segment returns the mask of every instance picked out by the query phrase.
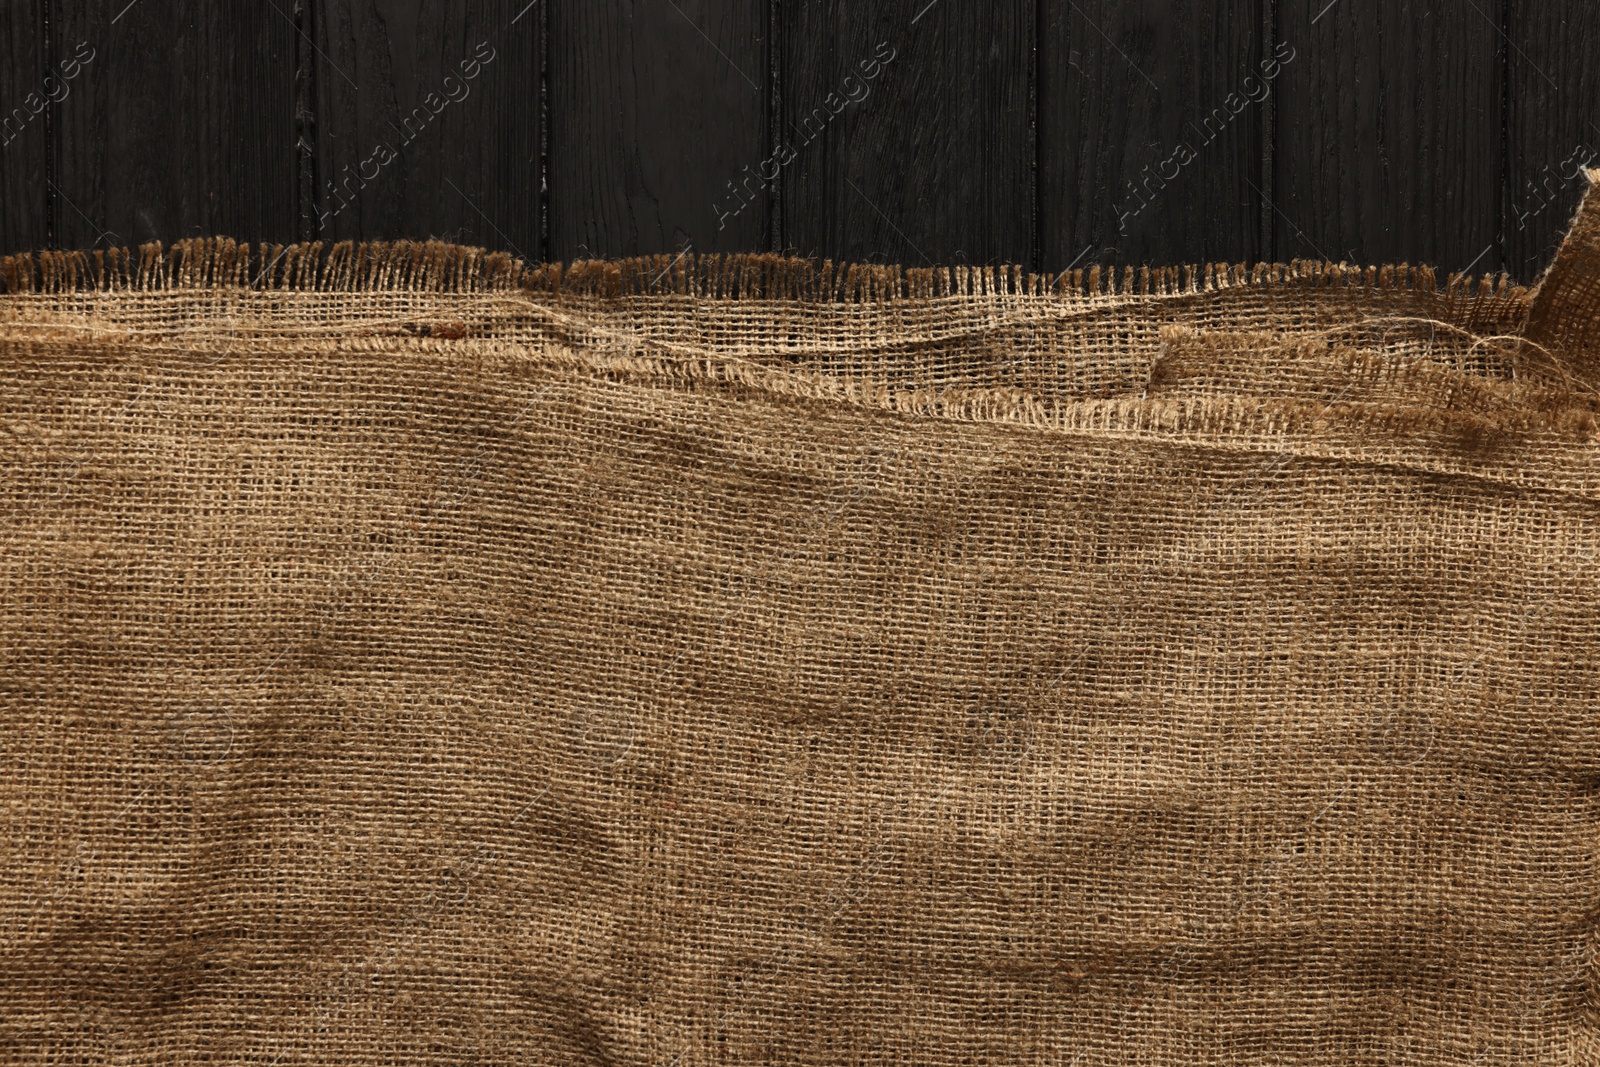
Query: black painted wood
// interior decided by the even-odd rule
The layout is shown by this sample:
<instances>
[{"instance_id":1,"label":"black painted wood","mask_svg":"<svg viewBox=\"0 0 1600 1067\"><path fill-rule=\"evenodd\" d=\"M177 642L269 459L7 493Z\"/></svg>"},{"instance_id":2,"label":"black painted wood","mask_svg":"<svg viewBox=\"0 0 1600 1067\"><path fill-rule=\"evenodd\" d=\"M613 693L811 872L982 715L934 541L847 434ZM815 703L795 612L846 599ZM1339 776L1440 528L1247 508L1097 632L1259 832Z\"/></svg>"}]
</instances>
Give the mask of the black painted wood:
<instances>
[{"instance_id":1,"label":"black painted wood","mask_svg":"<svg viewBox=\"0 0 1600 1067\"><path fill-rule=\"evenodd\" d=\"M1430 262L1448 270L1493 271L1501 267L1503 41L1500 28L1501 0L1278 0L1278 37L1296 56L1283 70L1277 100L1275 158L1276 255L1363 263Z\"/></svg>"},{"instance_id":2,"label":"black painted wood","mask_svg":"<svg viewBox=\"0 0 1600 1067\"><path fill-rule=\"evenodd\" d=\"M295 177L293 90L295 27L284 0L223 4L193 0L51 0L53 66L93 53L73 83L73 91L53 110L54 241L66 247L89 247L220 234L258 242L294 235Z\"/></svg>"},{"instance_id":3,"label":"black painted wood","mask_svg":"<svg viewBox=\"0 0 1600 1067\"><path fill-rule=\"evenodd\" d=\"M0 14L0 253L51 245L83 247L219 233L255 240L439 237L511 250L527 259L773 249L859 261L1021 263L1054 271L1070 265L1318 257L1364 262L1410 261L1536 278L1563 232L1581 190L1580 163L1600 161L1600 7L1584 0L881 0L386 0L16 0Z\"/></svg>"},{"instance_id":4,"label":"black painted wood","mask_svg":"<svg viewBox=\"0 0 1600 1067\"><path fill-rule=\"evenodd\" d=\"M781 243L797 253L842 259L932 263L1031 263L1035 260L1035 134L1031 94L1034 90L1038 7L1028 0L814 0L782 5L782 123L777 135L784 222Z\"/></svg>"},{"instance_id":5,"label":"black painted wood","mask_svg":"<svg viewBox=\"0 0 1600 1067\"><path fill-rule=\"evenodd\" d=\"M528 260L542 259L540 130L541 0L488 0L482 3L430 3L423 0L319 0L313 4L315 129L312 232L320 240L434 238L507 250Z\"/></svg>"},{"instance_id":6,"label":"black painted wood","mask_svg":"<svg viewBox=\"0 0 1600 1067\"><path fill-rule=\"evenodd\" d=\"M48 64L46 29L41 8L35 4L6 6L4 18L0 18L0 252L43 247L54 243L51 231L48 161L49 133L57 103L81 87L82 64L59 71Z\"/></svg>"},{"instance_id":7,"label":"black painted wood","mask_svg":"<svg viewBox=\"0 0 1600 1067\"><path fill-rule=\"evenodd\" d=\"M766 156L770 75L765 3L718 0L587 0L553 4L550 19L550 221L553 256L567 259L639 254L765 249L770 243L769 204L764 193L735 191Z\"/></svg>"},{"instance_id":8,"label":"black painted wood","mask_svg":"<svg viewBox=\"0 0 1600 1067\"><path fill-rule=\"evenodd\" d=\"M1257 260L1261 258L1261 166L1271 98L1283 66L1269 49L1262 53L1262 0L1135 0L1047 0L1042 42L1039 112L1041 263L1050 272L1093 263L1128 264Z\"/></svg>"},{"instance_id":9,"label":"black painted wood","mask_svg":"<svg viewBox=\"0 0 1600 1067\"><path fill-rule=\"evenodd\" d=\"M1600 4L1524 3L1510 5L1507 32L1507 178L1505 224L1507 270L1520 280L1533 282L1552 258L1586 184L1581 167L1600 166Z\"/></svg>"}]
</instances>

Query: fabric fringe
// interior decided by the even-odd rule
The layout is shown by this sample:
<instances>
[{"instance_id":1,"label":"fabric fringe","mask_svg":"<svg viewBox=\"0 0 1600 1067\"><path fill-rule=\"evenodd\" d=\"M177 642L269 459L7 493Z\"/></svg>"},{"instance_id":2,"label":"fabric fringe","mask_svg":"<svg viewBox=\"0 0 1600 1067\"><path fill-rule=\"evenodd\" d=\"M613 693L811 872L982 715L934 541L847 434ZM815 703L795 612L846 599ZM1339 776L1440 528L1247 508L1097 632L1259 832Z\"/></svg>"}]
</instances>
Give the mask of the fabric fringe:
<instances>
[{"instance_id":1,"label":"fabric fringe","mask_svg":"<svg viewBox=\"0 0 1600 1067\"><path fill-rule=\"evenodd\" d=\"M1507 301L1524 300L1530 291L1505 276L1450 275L1442 288L1432 267L1404 265L1373 267L1305 260L1258 265L1216 263L1170 267L1087 267L1051 275L1028 272L1016 265L916 268L807 259L768 254L657 255L610 261L531 264L505 253L437 241L359 242L253 245L224 238L196 238L165 247L158 241L130 249L25 253L0 258L0 292L45 294L238 288L311 292L404 291L459 293L521 290L562 296L610 298L649 295L839 303L869 303L961 297L1048 296L1093 297L1170 297L1236 288L1309 290L1442 291L1452 297Z\"/></svg>"}]
</instances>

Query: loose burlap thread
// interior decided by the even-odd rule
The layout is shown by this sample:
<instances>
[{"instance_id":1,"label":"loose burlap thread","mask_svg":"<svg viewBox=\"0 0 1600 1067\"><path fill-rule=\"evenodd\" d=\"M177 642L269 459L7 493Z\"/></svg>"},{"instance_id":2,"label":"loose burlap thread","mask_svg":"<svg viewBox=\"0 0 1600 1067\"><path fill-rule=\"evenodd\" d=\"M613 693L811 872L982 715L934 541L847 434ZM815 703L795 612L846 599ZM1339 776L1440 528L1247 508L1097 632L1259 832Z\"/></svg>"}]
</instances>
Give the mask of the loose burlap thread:
<instances>
[{"instance_id":1,"label":"loose burlap thread","mask_svg":"<svg viewBox=\"0 0 1600 1067\"><path fill-rule=\"evenodd\" d=\"M1600 1061L1596 944L1600 818L1599 204L1592 198L1540 287L1322 264L1032 276L1010 268L908 271L748 255L543 266L441 244L249 247L218 239L139 250L12 257L2 263L0 714L7 733L0 850L0 1059L34 1063L1031 1064L1592 1064Z\"/></svg>"}]
</instances>

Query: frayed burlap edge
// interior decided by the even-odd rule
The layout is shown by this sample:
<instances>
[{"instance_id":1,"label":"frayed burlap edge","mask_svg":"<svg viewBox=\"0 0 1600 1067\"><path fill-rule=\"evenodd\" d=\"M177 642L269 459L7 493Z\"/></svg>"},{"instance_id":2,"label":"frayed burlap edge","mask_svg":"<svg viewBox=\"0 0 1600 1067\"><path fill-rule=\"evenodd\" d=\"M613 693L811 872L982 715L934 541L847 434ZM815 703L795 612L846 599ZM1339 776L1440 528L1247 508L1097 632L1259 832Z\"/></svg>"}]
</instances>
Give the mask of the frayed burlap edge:
<instances>
[{"instance_id":1,"label":"frayed burlap edge","mask_svg":"<svg viewBox=\"0 0 1600 1067\"><path fill-rule=\"evenodd\" d=\"M530 264L507 253L434 241L252 244L216 237L102 250L22 253L0 259L0 293L120 292L231 287L319 292L414 291L457 293L522 290L578 297L680 295L706 299L755 299L861 303L974 296L1182 296L1245 286L1288 290L1357 289L1442 292L1454 296L1525 300L1529 291L1503 275L1449 275L1442 286L1433 267L1412 265L1366 266L1303 260L1281 263L1213 263L1166 267L1088 267L1052 274L1033 273L1015 265L916 268L788 257L775 254L705 254L659 255L617 260Z\"/></svg>"}]
</instances>

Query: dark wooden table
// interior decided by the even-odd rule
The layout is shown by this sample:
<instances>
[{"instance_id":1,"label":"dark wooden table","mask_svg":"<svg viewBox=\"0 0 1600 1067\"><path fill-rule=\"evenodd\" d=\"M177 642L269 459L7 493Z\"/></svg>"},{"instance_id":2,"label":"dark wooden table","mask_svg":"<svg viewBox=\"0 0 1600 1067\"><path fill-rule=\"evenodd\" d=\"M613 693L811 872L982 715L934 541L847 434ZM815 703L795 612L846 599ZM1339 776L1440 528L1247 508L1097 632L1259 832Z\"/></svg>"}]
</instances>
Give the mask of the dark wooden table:
<instances>
[{"instance_id":1,"label":"dark wooden table","mask_svg":"<svg viewBox=\"0 0 1600 1067\"><path fill-rule=\"evenodd\" d=\"M1600 2L1586 0L526 0L7 0L0 21L0 251L135 243L217 233L253 240L436 237L511 250L529 260L766 249L905 264L1016 262L1051 272L1073 265L1313 258L1367 262L1411 261L1533 279L1557 242L1582 187L1581 164L1600 156Z\"/></svg>"}]
</instances>

